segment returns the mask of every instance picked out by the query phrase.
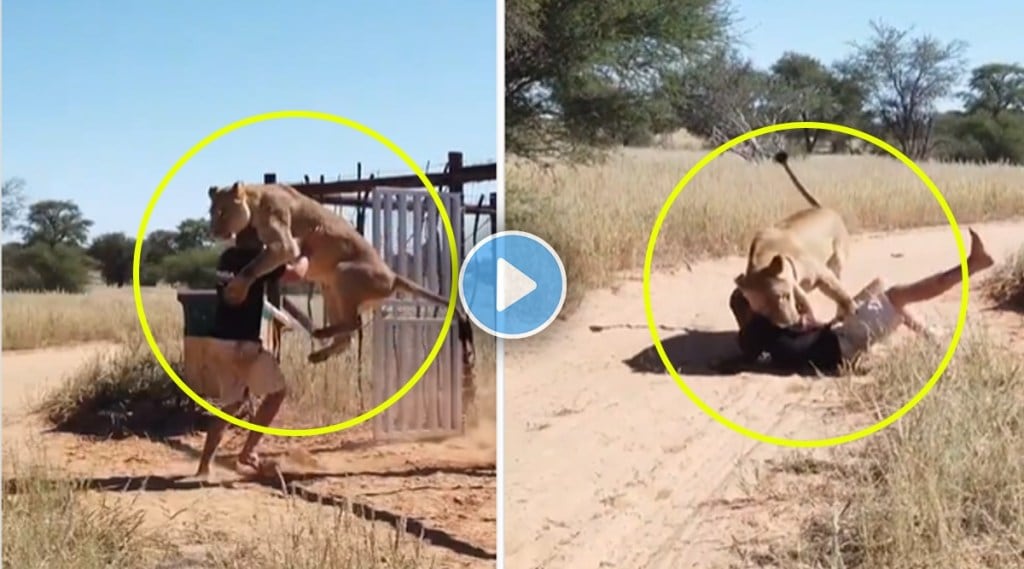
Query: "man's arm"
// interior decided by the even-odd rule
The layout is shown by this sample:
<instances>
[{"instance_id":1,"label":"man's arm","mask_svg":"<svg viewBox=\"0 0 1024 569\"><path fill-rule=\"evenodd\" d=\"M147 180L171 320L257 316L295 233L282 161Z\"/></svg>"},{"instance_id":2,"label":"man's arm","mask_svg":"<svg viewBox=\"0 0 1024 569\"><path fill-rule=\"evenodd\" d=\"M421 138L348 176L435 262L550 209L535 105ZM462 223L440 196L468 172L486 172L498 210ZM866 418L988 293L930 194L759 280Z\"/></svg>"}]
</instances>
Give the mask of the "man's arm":
<instances>
[{"instance_id":1,"label":"man's arm","mask_svg":"<svg viewBox=\"0 0 1024 569\"><path fill-rule=\"evenodd\" d=\"M900 312L905 324L911 329L931 341L937 341L936 336L928 329L927 325L906 307L901 308L903 309L898 309Z\"/></svg>"}]
</instances>

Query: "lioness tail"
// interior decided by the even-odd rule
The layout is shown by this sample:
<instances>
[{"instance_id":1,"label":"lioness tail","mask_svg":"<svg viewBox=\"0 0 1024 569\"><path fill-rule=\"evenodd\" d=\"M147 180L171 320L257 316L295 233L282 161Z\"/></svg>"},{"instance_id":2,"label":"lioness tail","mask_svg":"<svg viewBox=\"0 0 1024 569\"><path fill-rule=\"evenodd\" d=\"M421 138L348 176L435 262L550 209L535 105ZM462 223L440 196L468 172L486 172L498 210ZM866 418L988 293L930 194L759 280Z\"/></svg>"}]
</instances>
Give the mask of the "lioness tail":
<instances>
[{"instance_id":1,"label":"lioness tail","mask_svg":"<svg viewBox=\"0 0 1024 569\"><path fill-rule=\"evenodd\" d=\"M395 274L395 289L404 291L410 294L431 300L443 306L448 306L449 300L429 290L401 275ZM457 302L456 307L456 311L462 317L461 307Z\"/></svg>"},{"instance_id":2,"label":"lioness tail","mask_svg":"<svg viewBox=\"0 0 1024 569\"><path fill-rule=\"evenodd\" d=\"M808 192L798 179L788 164L788 154L784 151L780 151L773 156L775 161L782 165L789 177L795 185L798 190L807 201L814 207L821 207L820 203Z\"/></svg>"}]
</instances>

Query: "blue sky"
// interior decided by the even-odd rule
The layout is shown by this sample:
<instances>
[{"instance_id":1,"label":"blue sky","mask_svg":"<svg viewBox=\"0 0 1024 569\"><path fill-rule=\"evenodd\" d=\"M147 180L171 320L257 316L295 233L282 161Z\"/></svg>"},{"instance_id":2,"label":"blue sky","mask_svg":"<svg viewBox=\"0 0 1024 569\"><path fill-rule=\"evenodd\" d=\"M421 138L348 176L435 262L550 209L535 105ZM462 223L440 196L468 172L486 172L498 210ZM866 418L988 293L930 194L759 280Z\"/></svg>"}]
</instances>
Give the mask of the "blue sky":
<instances>
[{"instance_id":1,"label":"blue sky","mask_svg":"<svg viewBox=\"0 0 1024 569\"><path fill-rule=\"evenodd\" d=\"M804 0L733 0L739 21L736 29L744 34L748 54L759 67L768 67L785 51L789 50L812 54L827 64L851 54L850 41L862 41L870 36L869 20L880 19L887 24L902 28L913 26L915 35L927 33L944 41L959 39L968 43L966 54L969 67L990 62L1024 62L1024 41L1019 28L1024 19L1024 2L1009 0L972 0L966 3L947 0L867 0L815 2Z\"/></svg>"},{"instance_id":2,"label":"blue sky","mask_svg":"<svg viewBox=\"0 0 1024 569\"><path fill-rule=\"evenodd\" d=\"M404 148L421 165L441 166L449 149L465 151L468 164L493 160L496 153L495 2L484 0L342 2L305 0L301 3L181 0L177 2L10 0L3 3L3 176L25 178L30 199L74 199L95 223L93 235L111 230L135 234L142 210L162 176L183 152L213 130L250 114L289 108L322 110L364 122ZM948 0L860 0L810 8L806 0L735 0L748 54L765 67L787 49L810 53L829 63L849 52L848 41L866 38L869 20L876 17L945 39L958 38L967 41L969 63L1022 60L1024 42L1012 26L1024 20L1024 2L974 0L968 10ZM171 228L183 217L206 215L205 188L239 179L258 181L264 172L275 171L283 181L298 181L303 175L351 178L360 160L366 173L405 173L405 166L384 147L358 133L311 121L279 121L242 129L211 145L186 166L163 194L148 229Z\"/></svg>"},{"instance_id":3,"label":"blue sky","mask_svg":"<svg viewBox=\"0 0 1024 569\"><path fill-rule=\"evenodd\" d=\"M3 176L24 178L29 199L73 199L95 223L93 234L119 230L135 236L144 207L164 174L184 152L212 131L248 115L281 109L308 109L334 113L366 124L400 145L421 167L442 168L449 150L463 150L467 164L494 161L497 150L496 6L489 0L339 2L326 0L282 1L59 1L7 0L3 4ZM208 146L176 175L157 205L147 230L174 227L183 217L206 217L207 188L241 179L257 183L265 172L276 172L281 181L300 181L303 175L352 178L361 160L364 174L409 174L401 160L373 139L339 126L308 120L282 120L243 128ZM492 190L494 185L479 184L474 188Z\"/></svg>"}]
</instances>

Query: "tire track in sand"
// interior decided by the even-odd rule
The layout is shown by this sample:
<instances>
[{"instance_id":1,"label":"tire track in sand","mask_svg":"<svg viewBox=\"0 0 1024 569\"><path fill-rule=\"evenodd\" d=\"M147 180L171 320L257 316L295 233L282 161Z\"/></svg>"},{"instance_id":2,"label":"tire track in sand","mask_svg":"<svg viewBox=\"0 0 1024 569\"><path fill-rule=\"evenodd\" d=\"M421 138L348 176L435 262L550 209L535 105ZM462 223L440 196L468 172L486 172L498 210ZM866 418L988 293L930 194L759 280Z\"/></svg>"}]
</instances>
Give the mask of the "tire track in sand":
<instances>
[{"instance_id":1,"label":"tire track in sand","mask_svg":"<svg viewBox=\"0 0 1024 569\"><path fill-rule=\"evenodd\" d=\"M754 442L715 423L684 396L666 373L635 374L622 362L651 346L643 312L642 287L638 272L613 290L592 291L572 318L558 322L538 337L506 344L505 373L505 566L511 569L571 567L669 568L714 566L729 563L728 532L708 517L708 502L743 496L742 469L783 453L787 450ZM683 372L693 390L726 417L761 432L797 438L836 436L865 426L865 422L828 411L829 404L838 403L833 381L746 373L730 376ZM692 272L659 273L652 278L653 304L659 324L728 332L736 327L726 305L733 278L743 267L743 258L733 257L695 264ZM858 289L880 273L889 283L914 279L955 262L955 242L947 226L888 234L857 236L843 282ZM974 225L998 262L1021 244L1024 222ZM931 322L951 331L958 307L959 289L918 310ZM814 293L815 308L825 315L833 311L821 294ZM589 326L629 324L636 327L593 333ZM722 349L723 333L716 344L697 348L711 354ZM662 332L662 340L676 333Z\"/></svg>"}]
</instances>

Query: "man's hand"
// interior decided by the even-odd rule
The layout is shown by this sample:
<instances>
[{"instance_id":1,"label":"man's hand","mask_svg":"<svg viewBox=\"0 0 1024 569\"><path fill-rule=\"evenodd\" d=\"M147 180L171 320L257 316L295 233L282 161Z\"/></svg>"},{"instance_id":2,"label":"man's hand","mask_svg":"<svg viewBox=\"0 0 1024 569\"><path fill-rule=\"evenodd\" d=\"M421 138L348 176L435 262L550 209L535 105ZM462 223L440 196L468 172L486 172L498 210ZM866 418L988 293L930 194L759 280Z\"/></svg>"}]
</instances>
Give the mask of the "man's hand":
<instances>
[{"instance_id":1,"label":"man's hand","mask_svg":"<svg viewBox=\"0 0 1024 569\"><path fill-rule=\"evenodd\" d=\"M291 282L295 282L303 280L308 270L309 261L308 258L303 256L298 259L293 263L286 265L284 274L282 275L280 280L286 283Z\"/></svg>"},{"instance_id":2,"label":"man's hand","mask_svg":"<svg viewBox=\"0 0 1024 569\"><path fill-rule=\"evenodd\" d=\"M223 291L223 297L226 302L231 305L238 305L242 303L248 294L251 283L246 279L239 276L235 276L228 282Z\"/></svg>"}]
</instances>

